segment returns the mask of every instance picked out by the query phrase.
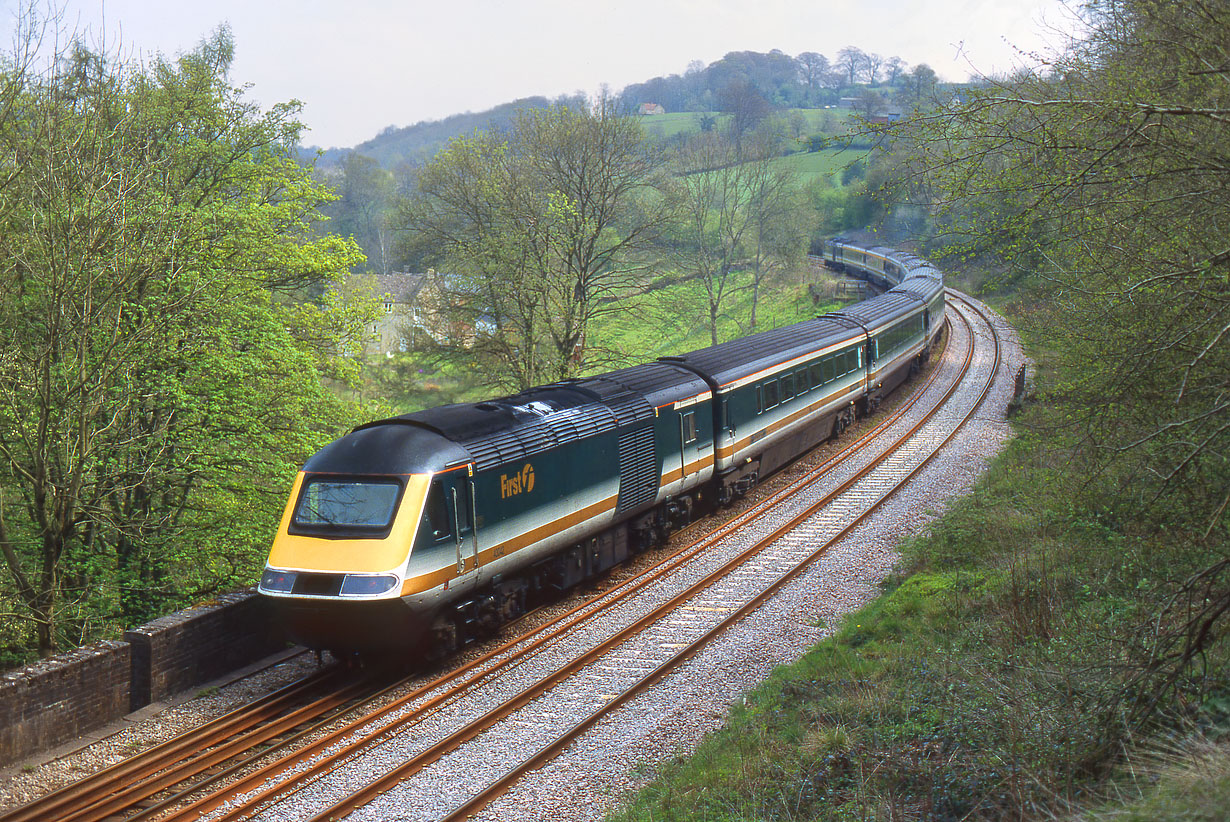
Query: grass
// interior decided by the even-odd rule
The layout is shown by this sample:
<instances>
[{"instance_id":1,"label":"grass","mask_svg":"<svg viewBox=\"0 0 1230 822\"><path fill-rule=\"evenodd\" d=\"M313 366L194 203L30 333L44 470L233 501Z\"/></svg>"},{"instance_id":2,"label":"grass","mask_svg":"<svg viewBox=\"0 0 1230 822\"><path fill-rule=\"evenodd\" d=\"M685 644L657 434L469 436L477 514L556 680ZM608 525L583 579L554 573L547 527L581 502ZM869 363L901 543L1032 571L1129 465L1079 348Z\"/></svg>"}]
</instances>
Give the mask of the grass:
<instances>
[{"instance_id":1,"label":"grass","mask_svg":"<svg viewBox=\"0 0 1230 822\"><path fill-rule=\"evenodd\" d=\"M706 296L701 282L692 280L649 291L630 299L627 310L602 318L594 327L595 346L609 351L625 364L648 361L664 355L677 354L709 346L711 342ZM809 276L797 276L785 281L778 279L762 285L755 330L763 331L800 321L838 307L838 301L815 304L808 295ZM721 342L751 333L751 273L737 272L732 275L728 287L730 291L718 320L718 338Z\"/></svg>"},{"instance_id":2,"label":"grass","mask_svg":"<svg viewBox=\"0 0 1230 822\"><path fill-rule=\"evenodd\" d=\"M847 167L860 160L867 160L868 152L862 149L844 149L834 148L811 152L800 152L784 156L773 161L775 166L796 172L799 176L801 185L813 184L818 179L826 179L839 186L841 174Z\"/></svg>"},{"instance_id":3,"label":"grass","mask_svg":"<svg viewBox=\"0 0 1230 822\"><path fill-rule=\"evenodd\" d=\"M703 117L714 117L714 128L721 129L727 127L730 121L731 115L718 112L671 112L662 115L642 116L638 119L647 134L660 139L670 139L682 134L701 132L701 121ZM783 117L790 118L797 112L805 121L808 135L819 133L832 135L842 131L852 114L851 110L835 109L794 109L776 113Z\"/></svg>"}]
</instances>

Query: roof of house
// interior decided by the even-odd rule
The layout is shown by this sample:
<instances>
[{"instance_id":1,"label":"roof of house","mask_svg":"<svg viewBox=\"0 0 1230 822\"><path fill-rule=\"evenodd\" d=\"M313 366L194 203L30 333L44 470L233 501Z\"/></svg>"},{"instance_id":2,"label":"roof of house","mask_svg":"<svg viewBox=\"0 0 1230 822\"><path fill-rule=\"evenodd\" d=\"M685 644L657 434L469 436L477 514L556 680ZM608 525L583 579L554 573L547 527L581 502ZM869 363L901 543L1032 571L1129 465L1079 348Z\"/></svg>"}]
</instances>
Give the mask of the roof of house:
<instances>
[{"instance_id":1,"label":"roof of house","mask_svg":"<svg viewBox=\"0 0 1230 822\"><path fill-rule=\"evenodd\" d=\"M393 303L408 304L413 303L427 280L427 276L421 273L394 272L387 274L375 274L376 283L375 290L378 295L389 295Z\"/></svg>"}]
</instances>

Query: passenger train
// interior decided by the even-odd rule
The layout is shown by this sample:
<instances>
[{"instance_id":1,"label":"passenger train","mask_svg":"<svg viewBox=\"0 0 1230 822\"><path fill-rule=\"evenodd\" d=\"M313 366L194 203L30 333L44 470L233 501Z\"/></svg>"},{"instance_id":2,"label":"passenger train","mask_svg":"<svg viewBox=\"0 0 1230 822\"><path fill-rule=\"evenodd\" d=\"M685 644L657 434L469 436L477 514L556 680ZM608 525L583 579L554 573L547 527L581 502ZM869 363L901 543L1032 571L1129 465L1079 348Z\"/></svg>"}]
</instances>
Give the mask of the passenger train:
<instances>
[{"instance_id":1,"label":"passenger train","mask_svg":"<svg viewBox=\"0 0 1230 822\"><path fill-rule=\"evenodd\" d=\"M436 408L364 424L311 456L295 480L259 586L291 638L310 647L344 654L397 653L421 658L443 655L521 615L533 604L607 570L639 551L664 541L703 507L725 504L798 455L841 431L926 362L944 323L945 297L941 272L914 255L837 239L825 243L824 264L871 280L886 290L879 296L807 321L609 373L536 387L512 396Z\"/></svg>"}]
</instances>

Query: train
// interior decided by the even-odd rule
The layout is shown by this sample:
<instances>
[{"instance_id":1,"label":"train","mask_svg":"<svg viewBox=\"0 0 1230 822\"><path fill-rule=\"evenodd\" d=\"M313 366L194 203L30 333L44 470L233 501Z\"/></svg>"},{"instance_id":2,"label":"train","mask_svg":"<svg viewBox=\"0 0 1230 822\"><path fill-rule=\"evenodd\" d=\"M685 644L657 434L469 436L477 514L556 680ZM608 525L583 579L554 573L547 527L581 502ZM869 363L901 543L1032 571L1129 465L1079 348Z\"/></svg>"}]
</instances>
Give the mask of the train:
<instances>
[{"instance_id":1,"label":"train","mask_svg":"<svg viewBox=\"0 0 1230 822\"><path fill-rule=\"evenodd\" d=\"M848 426L926 363L941 332L946 306L942 273L913 254L836 238L824 244L823 265L873 281L884 292L854 305L798 323L607 373L535 387L510 396L439 407L362 424L308 458L293 485L258 588L290 639L311 648L352 656L400 654L410 661L444 656L527 612L530 607L605 572L638 552L663 543L704 509L728 504L764 477Z\"/></svg>"}]
</instances>

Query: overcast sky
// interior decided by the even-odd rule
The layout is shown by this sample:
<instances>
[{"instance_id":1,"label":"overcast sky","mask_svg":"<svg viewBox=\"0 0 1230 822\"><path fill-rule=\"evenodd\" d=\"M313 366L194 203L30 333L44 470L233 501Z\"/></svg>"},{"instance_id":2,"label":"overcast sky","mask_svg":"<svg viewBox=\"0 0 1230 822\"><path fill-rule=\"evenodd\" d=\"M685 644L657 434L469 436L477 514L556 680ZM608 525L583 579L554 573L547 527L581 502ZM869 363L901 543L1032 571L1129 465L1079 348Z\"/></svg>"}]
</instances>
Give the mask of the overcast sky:
<instances>
[{"instance_id":1,"label":"overcast sky","mask_svg":"<svg viewBox=\"0 0 1230 822\"><path fill-rule=\"evenodd\" d=\"M596 91L604 82L614 90L657 76L683 72L690 61L714 62L730 51L817 51L832 59L844 45L931 66L943 79L962 80L972 74L1003 71L1028 60L1028 53L1063 44L1058 32L1070 28L1062 0L588 0L207 0L53 0L65 9L66 27L96 34L105 30L110 45L120 41L122 54L177 53L189 50L221 23L230 25L237 50L231 80L252 85L250 96L265 105L297 98L304 104L305 144L350 147L372 137L388 125L403 126L467 111L480 111L520 97ZM6 36L22 0L0 0Z\"/></svg>"}]
</instances>

